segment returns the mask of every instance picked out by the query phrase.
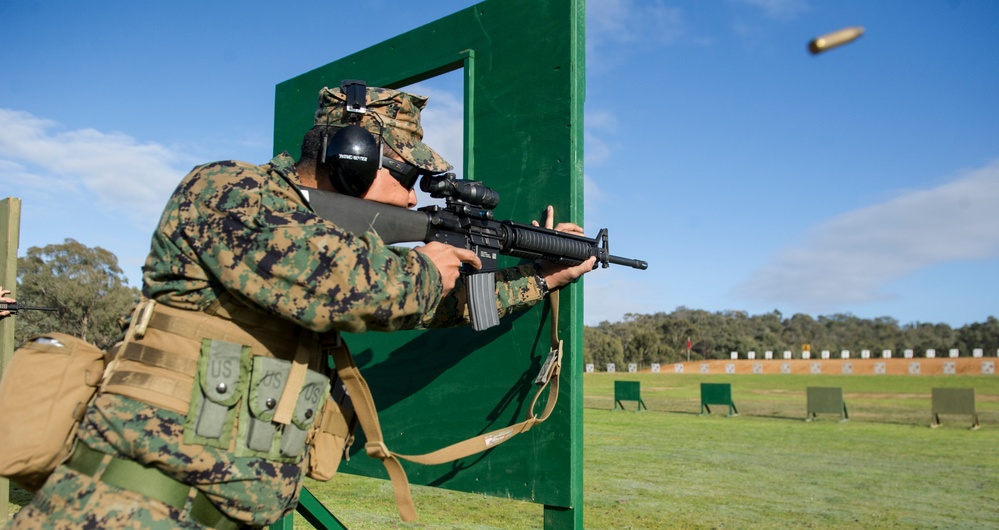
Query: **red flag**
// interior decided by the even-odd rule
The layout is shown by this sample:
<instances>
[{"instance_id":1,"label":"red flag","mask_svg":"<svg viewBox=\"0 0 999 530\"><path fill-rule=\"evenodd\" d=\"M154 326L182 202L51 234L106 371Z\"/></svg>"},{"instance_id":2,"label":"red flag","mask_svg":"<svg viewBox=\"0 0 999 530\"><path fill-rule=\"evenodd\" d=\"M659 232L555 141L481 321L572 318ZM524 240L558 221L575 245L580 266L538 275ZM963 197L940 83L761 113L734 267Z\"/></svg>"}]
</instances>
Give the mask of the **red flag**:
<instances>
[{"instance_id":1,"label":"red flag","mask_svg":"<svg viewBox=\"0 0 999 530\"><path fill-rule=\"evenodd\" d=\"M687 346L688 352L691 348L691 341L689 337L688 336Z\"/></svg>"}]
</instances>

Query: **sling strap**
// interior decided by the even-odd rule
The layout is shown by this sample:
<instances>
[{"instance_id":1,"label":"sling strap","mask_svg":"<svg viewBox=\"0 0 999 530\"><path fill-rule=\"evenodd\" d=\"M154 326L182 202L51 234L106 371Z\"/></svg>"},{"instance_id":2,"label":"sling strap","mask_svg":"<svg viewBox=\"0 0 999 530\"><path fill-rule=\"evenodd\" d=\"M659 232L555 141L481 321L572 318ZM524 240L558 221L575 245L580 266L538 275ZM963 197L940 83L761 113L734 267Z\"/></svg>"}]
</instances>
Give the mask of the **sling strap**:
<instances>
[{"instance_id":1,"label":"sling strap","mask_svg":"<svg viewBox=\"0 0 999 530\"><path fill-rule=\"evenodd\" d=\"M377 415L377 411L369 388L346 345L341 341L329 350L334 359L336 370L352 399L357 418L367 439L365 449L367 454L382 461L391 479L401 519L408 522L417 519L407 477L399 459L426 465L437 465L467 457L494 447L546 420L555 408L559 391L559 381L563 352L563 343L558 337L558 290L550 294L551 308L551 350L535 383L540 386L534 395L525 420L516 424L476 436L430 453L419 455L404 455L393 452L387 448ZM549 383L551 387L546 405L540 417L534 413L534 407Z\"/></svg>"},{"instance_id":2,"label":"sling strap","mask_svg":"<svg viewBox=\"0 0 999 530\"><path fill-rule=\"evenodd\" d=\"M312 334L304 330L299 338L294 357L291 361L291 365L287 380L277 407L274 413L273 422L288 425L291 421L298 399L298 395L302 388L308 369L308 365L311 353L315 351L316 343L312 338Z\"/></svg>"}]
</instances>

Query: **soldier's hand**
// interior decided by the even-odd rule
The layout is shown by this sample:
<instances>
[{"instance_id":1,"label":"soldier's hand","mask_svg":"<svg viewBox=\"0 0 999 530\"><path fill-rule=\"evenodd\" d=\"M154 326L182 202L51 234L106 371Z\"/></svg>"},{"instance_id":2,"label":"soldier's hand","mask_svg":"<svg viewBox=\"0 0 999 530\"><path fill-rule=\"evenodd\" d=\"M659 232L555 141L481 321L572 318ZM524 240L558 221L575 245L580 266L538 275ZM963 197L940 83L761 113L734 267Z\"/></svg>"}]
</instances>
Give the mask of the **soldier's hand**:
<instances>
[{"instance_id":1,"label":"soldier's hand","mask_svg":"<svg viewBox=\"0 0 999 530\"><path fill-rule=\"evenodd\" d=\"M596 263L596 257L591 257L578 265L572 266L558 265L546 260L539 260L538 263L549 290L555 290L573 281L593 269ZM554 230L579 235L584 235L583 228L573 223L560 223L554 226ZM554 208L550 205L546 208L545 228L552 229L553 225ZM532 221L533 226L539 226L538 221Z\"/></svg>"},{"instance_id":2,"label":"soldier's hand","mask_svg":"<svg viewBox=\"0 0 999 530\"><path fill-rule=\"evenodd\" d=\"M438 242L431 242L423 246L413 249L429 257L441 274L444 288L444 295L453 289L460 272L460 268L463 263L468 263L478 270L482 266L481 261L472 250L456 247Z\"/></svg>"},{"instance_id":3,"label":"soldier's hand","mask_svg":"<svg viewBox=\"0 0 999 530\"><path fill-rule=\"evenodd\" d=\"M10 290L6 290L0 285L0 302L7 303L16 303L15 299L7 297L6 295L10 294ZM10 311L0 311L0 318L7 317L10 313Z\"/></svg>"}]
</instances>

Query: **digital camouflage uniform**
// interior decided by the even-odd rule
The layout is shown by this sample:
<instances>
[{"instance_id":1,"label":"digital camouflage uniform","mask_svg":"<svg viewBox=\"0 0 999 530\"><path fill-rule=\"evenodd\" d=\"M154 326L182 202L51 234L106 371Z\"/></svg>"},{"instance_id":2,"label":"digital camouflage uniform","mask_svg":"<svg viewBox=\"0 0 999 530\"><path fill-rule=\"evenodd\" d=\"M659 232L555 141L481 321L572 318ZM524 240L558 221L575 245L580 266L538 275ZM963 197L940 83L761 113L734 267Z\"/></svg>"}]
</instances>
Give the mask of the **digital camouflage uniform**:
<instances>
[{"instance_id":1,"label":"digital camouflage uniform","mask_svg":"<svg viewBox=\"0 0 999 530\"><path fill-rule=\"evenodd\" d=\"M144 296L171 307L201 312L224 293L312 332L362 332L448 326L466 323L465 291L461 283L444 299L440 274L428 258L413 250L385 246L374 233L351 235L316 215L303 198L293 159L285 152L260 167L231 160L199 166L184 178L168 202L155 234L144 270ZM290 464L258 457L238 457L224 449L184 443L185 415L119 395L104 392L90 405L78 431L79 442L92 449L152 466L200 491L230 518L256 526L270 525L296 507L307 457ZM10 528L202 528L181 510L101 482L61 465L30 503L17 514ZM497 294L501 316L541 301L536 265L526 265L497 272ZM398 151L411 158L422 156L422 166L447 164L432 151L420 155L412 142ZM316 122L327 121L329 113L318 112ZM324 90L322 97L335 97L337 91ZM369 97L383 93L369 89ZM389 98L401 93L386 91Z\"/></svg>"}]
</instances>

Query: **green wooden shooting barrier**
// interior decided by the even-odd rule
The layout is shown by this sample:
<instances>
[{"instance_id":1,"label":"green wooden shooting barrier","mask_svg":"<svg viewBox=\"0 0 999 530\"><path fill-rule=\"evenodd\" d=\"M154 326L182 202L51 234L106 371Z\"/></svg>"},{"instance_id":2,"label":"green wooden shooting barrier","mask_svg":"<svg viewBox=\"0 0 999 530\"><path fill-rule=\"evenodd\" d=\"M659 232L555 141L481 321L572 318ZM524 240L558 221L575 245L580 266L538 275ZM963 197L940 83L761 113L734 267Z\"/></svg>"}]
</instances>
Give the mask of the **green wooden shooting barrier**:
<instances>
[{"instance_id":1,"label":"green wooden shooting barrier","mask_svg":"<svg viewBox=\"0 0 999 530\"><path fill-rule=\"evenodd\" d=\"M970 415L973 421L971 429L978 429L980 424L976 409L974 388L932 388L932 414L931 429L941 426L940 414L965 415Z\"/></svg>"},{"instance_id":2,"label":"green wooden shooting barrier","mask_svg":"<svg viewBox=\"0 0 999 530\"><path fill-rule=\"evenodd\" d=\"M737 409L732 397L731 384L723 383L701 383L701 415L707 414L711 414L710 405L725 405L729 407L728 416L734 416L738 415Z\"/></svg>"},{"instance_id":3,"label":"green wooden shooting barrier","mask_svg":"<svg viewBox=\"0 0 999 530\"><path fill-rule=\"evenodd\" d=\"M17 257L19 242L19 237L21 202L18 198L8 197L0 201L0 284L10 290L16 295ZM15 318L5 318L0 320L0 379L14 354L14 336ZM10 485L8 479L0 477L0 513L6 518L8 514Z\"/></svg>"},{"instance_id":4,"label":"green wooden shooting barrier","mask_svg":"<svg viewBox=\"0 0 999 530\"><path fill-rule=\"evenodd\" d=\"M648 409L641 397L640 382L636 381L615 381L614 394L615 405L613 410L627 410L622 401L637 401L636 413Z\"/></svg>"},{"instance_id":5,"label":"green wooden shooting barrier","mask_svg":"<svg viewBox=\"0 0 999 530\"><path fill-rule=\"evenodd\" d=\"M447 72L459 71L464 80L464 178L482 181L501 195L495 218L527 222L540 218L547 204L555 206L556 220L583 223L583 133L585 8L583 0L489 0L278 84L276 92L274 150L298 154L301 138L312 123L318 92L324 86L339 86L342 79L361 79L371 86L401 88ZM498 327L481 332L464 329L355 335L345 337L372 390L389 448L403 454L419 454L523 420L534 388L532 382L548 352L549 304L503 319ZM566 351L558 406L548 421L496 448L451 464L430 466L404 464L411 483L523 500L545 505L545 528L582 528L582 283L563 289L559 327ZM360 435L350 460L340 465L340 472L388 478L381 463L363 454L364 438ZM501 258L501 266L517 265L519 259ZM389 496L383 502L395 506Z\"/></svg>"},{"instance_id":6,"label":"green wooden shooting barrier","mask_svg":"<svg viewBox=\"0 0 999 530\"><path fill-rule=\"evenodd\" d=\"M806 422L817 419L817 414L822 413L832 413L840 415L840 421L848 421L848 412L843 395L843 391L841 387L807 387L807 403Z\"/></svg>"}]
</instances>

